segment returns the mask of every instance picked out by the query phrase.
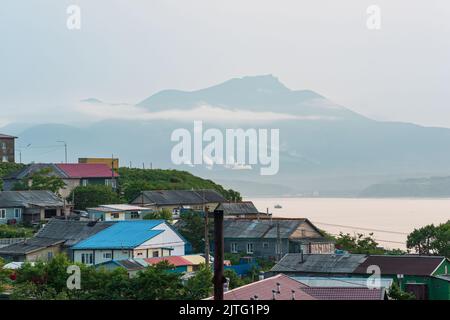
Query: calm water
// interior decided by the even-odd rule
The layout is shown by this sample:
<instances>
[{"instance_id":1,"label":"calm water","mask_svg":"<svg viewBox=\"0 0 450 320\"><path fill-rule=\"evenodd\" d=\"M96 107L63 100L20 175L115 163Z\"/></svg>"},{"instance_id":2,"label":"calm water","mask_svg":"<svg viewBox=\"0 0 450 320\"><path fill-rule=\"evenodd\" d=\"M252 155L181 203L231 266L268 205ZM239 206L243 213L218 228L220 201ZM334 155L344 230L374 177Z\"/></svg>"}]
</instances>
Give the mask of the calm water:
<instances>
[{"instance_id":1,"label":"calm water","mask_svg":"<svg viewBox=\"0 0 450 320\"><path fill-rule=\"evenodd\" d=\"M337 198L249 198L256 206L261 212L266 212L266 207L275 216L308 218L320 228L332 234L339 234L340 231L353 234L357 232L366 234L373 232L375 237L381 245L387 248L400 248L405 249L406 235L414 229L431 223L438 224L450 220L450 199L359 199ZM281 209L273 208L277 204L282 205Z\"/></svg>"}]
</instances>

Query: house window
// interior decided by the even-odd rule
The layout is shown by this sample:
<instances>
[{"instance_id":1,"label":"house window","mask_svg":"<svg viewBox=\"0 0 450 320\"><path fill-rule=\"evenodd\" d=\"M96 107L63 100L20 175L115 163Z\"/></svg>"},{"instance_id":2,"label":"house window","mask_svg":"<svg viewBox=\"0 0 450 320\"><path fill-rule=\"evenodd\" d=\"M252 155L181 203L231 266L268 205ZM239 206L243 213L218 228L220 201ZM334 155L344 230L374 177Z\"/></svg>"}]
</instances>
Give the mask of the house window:
<instances>
[{"instance_id":1,"label":"house window","mask_svg":"<svg viewBox=\"0 0 450 320\"><path fill-rule=\"evenodd\" d=\"M14 218L19 219L21 218L22 213L22 209L20 208L15 208L14 211Z\"/></svg>"},{"instance_id":2,"label":"house window","mask_svg":"<svg viewBox=\"0 0 450 320\"><path fill-rule=\"evenodd\" d=\"M47 259L48 261L52 259L53 257L53 252L49 251L51 252L47 252Z\"/></svg>"},{"instance_id":3,"label":"house window","mask_svg":"<svg viewBox=\"0 0 450 320\"><path fill-rule=\"evenodd\" d=\"M4 142L2 142L2 150L5 151L7 147L6 148L6 143Z\"/></svg>"},{"instance_id":4,"label":"house window","mask_svg":"<svg viewBox=\"0 0 450 320\"><path fill-rule=\"evenodd\" d=\"M111 219L118 219L120 217L119 213L111 213Z\"/></svg>"},{"instance_id":5,"label":"house window","mask_svg":"<svg viewBox=\"0 0 450 320\"><path fill-rule=\"evenodd\" d=\"M238 244L234 242L235 243L231 243L231 252L233 253L237 253L238 251Z\"/></svg>"},{"instance_id":6,"label":"house window","mask_svg":"<svg viewBox=\"0 0 450 320\"><path fill-rule=\"evenodd\" d=\"M6 209L0 209L0 219L6 219Z\"/></svg>"},{"instance_id":7,"label":"house window","mask_svg":"<svg viewBox=\"0 0 450 320\"><path fill-rule=\"evenodd\" d=\"M86 179L82 179L81 184L82 182L82 186L87 186L88 184L88 180Z\"/></svg>"},{"instance_id":8,"label":"house window","mask_svg":"<svg viewBox=\"0 0 450 320\"><path fill-rule=\"evenodd\" d=\"M153 251L152 254L153 257L159 257L159 251Z\"/></svg>"},{"instance_id":9,"label":"house window","mask_svg":"<svg viewBox=\"0 0 450 320\"><path fill-rule=\"evenodd\" d=\"M130 219L139 219L139 212L131 212L130 215Z\"/></svg>"},{"instance_id":10,"label":"house window","mask_svg":"<svg viewBox=\"0 0 450 320\"><path fill-rule=\"evenodd\" d=\"M103 253L103 259L112 259L112 253Z\"/></svg>"},{"instance_id":11,"label":"house window","mask_svg":"<svg viewBox=\"0 0 450 320\"><path fill-rule=\"evenodd\" d=\"M81 262L84 264L88 264L86 265L93 264L93 254L91 253L82 253L81 256Z\"/></svg>"},{"instance_id":12,"label":"house window","mask_svg":"<svg viewBox=\"0 0 450 320\"><path fill-rule=\"evenodd\" d=\"M3 162L8 162L8 156L4 155L3 154L2 161Z\"/></svg>"},{"instance_id":13,"label":"house window","mask_svg":"<svg viewBox=\"0 0 450 320\"><path fill-rule=\"evenodd\" d=\"M264 242L262 245L263 249L268 249L269 247L269 243L268 242Z\"/></svg>"},{"instance_id":14,"label":"house window","mask_svg":"<svg viewBox=\"0 0 450 320\"><path fill-rule=\"evenodd\" d=\"M247 254L253 254L253 251L254 247L253 243L247 243Z\"/></svg>"}]
</instances>

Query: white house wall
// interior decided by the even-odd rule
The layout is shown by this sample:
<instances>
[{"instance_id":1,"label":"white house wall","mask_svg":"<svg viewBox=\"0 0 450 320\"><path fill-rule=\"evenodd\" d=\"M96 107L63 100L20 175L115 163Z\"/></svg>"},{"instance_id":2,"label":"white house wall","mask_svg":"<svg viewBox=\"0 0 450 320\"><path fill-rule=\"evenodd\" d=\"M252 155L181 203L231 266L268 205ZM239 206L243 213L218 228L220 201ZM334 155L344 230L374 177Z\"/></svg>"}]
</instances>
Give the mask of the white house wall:
<instances>
[{"instance_id":1,"label":"white house wall","mask_svg":"<svg viewBox=\"0 0 450 320\"><path fill-rule=\"evenodd\" d=\"M172 248L174 249L171 254L173 256L179 256L185 254L185 243L181 237L170 227L165 223L157 226L152 230L165 230L155 237L145 242L139 246L134 249L137 250L158 248L164 247L165 248Z\"/></svg>"}]
</instances>

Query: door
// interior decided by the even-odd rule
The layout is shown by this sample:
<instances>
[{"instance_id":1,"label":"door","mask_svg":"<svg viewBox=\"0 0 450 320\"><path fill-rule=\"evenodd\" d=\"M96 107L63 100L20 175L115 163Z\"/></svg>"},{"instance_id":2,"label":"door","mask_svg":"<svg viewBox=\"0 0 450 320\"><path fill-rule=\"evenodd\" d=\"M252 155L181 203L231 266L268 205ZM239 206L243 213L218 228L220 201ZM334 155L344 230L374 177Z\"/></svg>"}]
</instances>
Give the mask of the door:
<instances>
[{"instance_id":1,"label":"door","mask_svg":"<svg viewBox=\"0 0 450 320\"><path fill-rule=\"evenodd\" d=\"M417 300L428 300L428 288L426 284L408 283L407 283L405 288L407 293L408 292L409 292L414 294Z\"/></svg>"}]
</instances>

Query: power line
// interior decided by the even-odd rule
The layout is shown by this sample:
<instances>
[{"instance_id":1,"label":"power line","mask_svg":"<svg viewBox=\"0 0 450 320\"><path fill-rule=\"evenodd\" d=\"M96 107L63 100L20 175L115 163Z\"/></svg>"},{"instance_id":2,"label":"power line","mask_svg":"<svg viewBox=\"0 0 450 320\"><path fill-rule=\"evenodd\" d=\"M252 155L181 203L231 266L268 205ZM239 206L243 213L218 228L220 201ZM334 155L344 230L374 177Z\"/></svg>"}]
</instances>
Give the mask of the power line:
<instances>
[{"instance_id":1,"label":"power line","mask_svg":"<svg viewBox=\"0 0 450 320\"><path fill-rule=\"evenodd\" d=\"M314 224L324 225L331 226L347 228L357 229L369 231L379 232L396 234L403 235L408 235L408 233L396 231L387 230L379 229L373 229L369 228L352 226L336 224L325 223L321 222L313 221Z\"/></svg>"}]
</instances>

